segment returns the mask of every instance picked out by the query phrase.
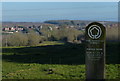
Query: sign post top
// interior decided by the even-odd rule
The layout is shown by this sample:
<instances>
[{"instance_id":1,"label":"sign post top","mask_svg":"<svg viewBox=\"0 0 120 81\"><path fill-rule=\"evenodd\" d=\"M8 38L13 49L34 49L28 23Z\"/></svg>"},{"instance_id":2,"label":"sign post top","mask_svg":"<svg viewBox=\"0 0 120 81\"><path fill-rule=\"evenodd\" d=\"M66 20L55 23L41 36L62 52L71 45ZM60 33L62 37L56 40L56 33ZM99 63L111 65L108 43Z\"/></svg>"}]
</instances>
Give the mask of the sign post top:
<instances>
[{"instance_id":1,"label":"sign post top","mask_svg":"<svg viewBox=\"0 0 120 81\"><path fill-rule=\"evenodd\" d=\"M97 40L104 40L106 35L105 31L106 33L105 27L101 24L97 22L94 22L90 24L86 27L86 33L87 31L86 35L86 39Z\"/></svg>"}]
</instances>

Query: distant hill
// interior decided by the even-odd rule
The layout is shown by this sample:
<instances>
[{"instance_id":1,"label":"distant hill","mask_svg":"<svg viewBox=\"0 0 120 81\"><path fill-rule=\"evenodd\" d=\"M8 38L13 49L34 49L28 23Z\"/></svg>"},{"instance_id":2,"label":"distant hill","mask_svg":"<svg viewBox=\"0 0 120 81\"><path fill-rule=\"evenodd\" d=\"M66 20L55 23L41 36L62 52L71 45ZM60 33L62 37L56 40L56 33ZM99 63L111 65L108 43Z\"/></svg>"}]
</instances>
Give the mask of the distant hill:
<instances>
[{"instance_id":1,"label":"distant hill","mask_svg":"<svg viewBox=\"0 0 120 81\"><path fill-rule=\"evenodd\" d=\"M50 20L48 21L43 22L46 23L59 25L63 25L61 24L68 25L76 25L85 26L90 23L93 22L97 22L101 23L105 25L110 25L117 24L117 22L107 21L90 21L76 20Z\"/></svg>"},{"instance_id":2,"label":"distant hill","mask_svg":"<svg viewBox=\"0 0 120 81\"><path fill-rule=\"evenodd\" d=\"M76 26L83 26L84 27L88 25L89 23L94 22L98 22L103 24L107 26L114 27L112 26L117 26L118 22L106 21L90 21L76 20L48 20L50 21L46 21L42 23L43 22L2 22L2 26L11 26L9 27L16 26L21 26L19 25L24 26L31 26L36 25L34 26L47 25L64 25L73 26L71 25Z\"/></svg>"}]
</instances>

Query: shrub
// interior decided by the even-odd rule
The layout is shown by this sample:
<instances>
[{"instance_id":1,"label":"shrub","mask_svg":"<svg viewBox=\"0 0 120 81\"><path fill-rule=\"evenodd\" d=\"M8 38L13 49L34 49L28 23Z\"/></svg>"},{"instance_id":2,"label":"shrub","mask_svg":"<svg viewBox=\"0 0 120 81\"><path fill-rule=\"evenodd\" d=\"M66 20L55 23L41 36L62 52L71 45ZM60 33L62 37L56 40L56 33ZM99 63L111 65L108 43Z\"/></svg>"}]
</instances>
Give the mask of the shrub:
<instances>
[{"instance_id":1,"label":"shrub","mask_svg":"<svg viewBox=\"0 0 120 81\"><path fill-rule=\"evenodd\" d=\"M14 33L14 34L7 36L7 42L8 46L26 46L28 43L28 39L26 35L22 33Z\"/></svg>"}]
</instances>

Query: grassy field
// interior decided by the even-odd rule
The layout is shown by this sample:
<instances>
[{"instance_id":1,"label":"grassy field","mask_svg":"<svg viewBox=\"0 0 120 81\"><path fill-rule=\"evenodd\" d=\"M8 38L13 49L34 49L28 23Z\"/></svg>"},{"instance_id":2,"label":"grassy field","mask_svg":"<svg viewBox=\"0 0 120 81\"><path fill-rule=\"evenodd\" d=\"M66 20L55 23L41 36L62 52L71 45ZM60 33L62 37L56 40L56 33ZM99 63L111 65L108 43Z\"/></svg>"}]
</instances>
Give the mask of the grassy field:
<instances>
[{"instance_id":1,"label":"grassy field","mask_svg":"<svg viewBox=\"0 0 120 81\"><path fill-rule=\"evenodd\" d=\"M70 43L65 44L60 42L45 42L37 46L27 47L3 47L3 73L2 78L5 79L85 79L85 51L84 44L68 44ZM118 47L118 43L107 43L106 50L106 79L120 79L119 75L120 73L120 69L119 56L120 58Z\"/></svg>"}]
</instances>

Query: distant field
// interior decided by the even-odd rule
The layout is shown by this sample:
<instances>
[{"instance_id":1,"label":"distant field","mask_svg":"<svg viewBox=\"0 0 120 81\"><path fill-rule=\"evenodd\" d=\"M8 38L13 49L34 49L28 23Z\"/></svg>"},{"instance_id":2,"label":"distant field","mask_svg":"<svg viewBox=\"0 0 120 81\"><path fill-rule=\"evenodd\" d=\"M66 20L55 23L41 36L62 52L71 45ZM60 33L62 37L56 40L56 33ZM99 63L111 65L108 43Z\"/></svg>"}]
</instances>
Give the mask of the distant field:
<instances>
[{"instance_id":1,"label":"distant field","mask_svg":"<svg viewBox=\"0 0 120 81\"><path fill-rule=\"evenodd\" d=\"M37 46L27 47L3 47L3 76L2 74L3 79L85 79L85 51L84 44L74 44L66 43L66 44L59 42L45 42ZM118 50L118 43L107 43L106 56L106 64L107 62L105 69L106 67L106 79L120 79L119 74L120 73L119 66L120 68L119 58L120 56Z\"/></svg>"}]
</instances>

